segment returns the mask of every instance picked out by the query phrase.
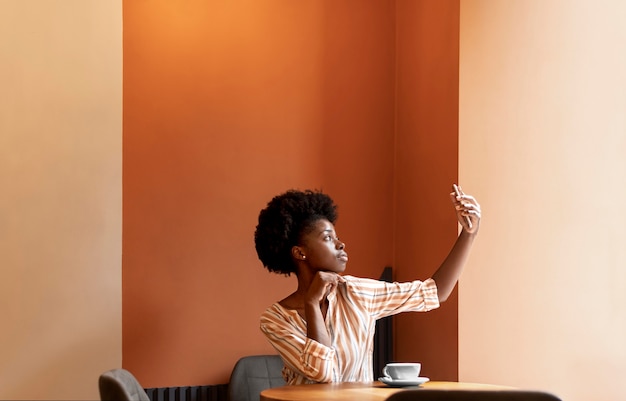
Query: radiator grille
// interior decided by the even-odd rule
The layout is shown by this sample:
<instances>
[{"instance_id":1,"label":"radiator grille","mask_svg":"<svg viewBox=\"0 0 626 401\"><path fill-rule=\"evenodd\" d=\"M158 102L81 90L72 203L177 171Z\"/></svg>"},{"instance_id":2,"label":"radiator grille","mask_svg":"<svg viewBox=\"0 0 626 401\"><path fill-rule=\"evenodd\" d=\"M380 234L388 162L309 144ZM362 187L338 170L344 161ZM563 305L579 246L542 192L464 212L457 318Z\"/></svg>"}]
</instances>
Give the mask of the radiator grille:
<instances>
[{"instance_id":1,"label":"radiator grille","mask_svg":"<svg viewBox=\"0 0 626 401\"><path fill-rule=\"evenodd\" d=\"M146 392L151 401L228 401L228 384L219 384L217 385L196 386L174 387L152 388L145 389Z\"/></svg>"}]
</instances>

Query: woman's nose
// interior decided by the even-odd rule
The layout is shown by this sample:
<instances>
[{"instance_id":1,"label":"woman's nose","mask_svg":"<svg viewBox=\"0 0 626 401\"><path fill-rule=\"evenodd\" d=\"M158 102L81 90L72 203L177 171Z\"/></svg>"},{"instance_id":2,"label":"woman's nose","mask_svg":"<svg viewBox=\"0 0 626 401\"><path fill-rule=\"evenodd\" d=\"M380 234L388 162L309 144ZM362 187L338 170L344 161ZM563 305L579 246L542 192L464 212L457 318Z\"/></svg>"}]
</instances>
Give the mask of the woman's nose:
<instances>
[{"instance_id":1,"label":"woman's nose","mask_svg":"<svg viewBox=\"0 0 626 401\"><path fill-rule=\"evenodd\" d=\"M336 248L340 250L343 250L345 247L345 243L341 242L343 241L337 240L336 241Z\"/></svg>"}]
</instances>

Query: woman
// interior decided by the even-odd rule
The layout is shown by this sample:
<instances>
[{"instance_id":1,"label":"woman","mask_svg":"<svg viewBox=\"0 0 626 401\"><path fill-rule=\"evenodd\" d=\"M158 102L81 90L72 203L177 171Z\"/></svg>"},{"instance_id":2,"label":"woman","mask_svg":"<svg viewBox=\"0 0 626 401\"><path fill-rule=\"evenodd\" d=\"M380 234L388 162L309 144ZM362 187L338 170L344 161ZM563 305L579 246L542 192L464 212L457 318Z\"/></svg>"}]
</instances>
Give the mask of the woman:
<instances>
[{"instance_id":1,"label":"woman","mask_svg":"<svg viewBox=\"0 0 626 401\"><path fill-rule=\"evenodd\" d=\"M307 191L290 190L274 197L260 213L255 233L255 247L260 260L269 271L289 276L295 274L299 283L296 291L268 308L261 317L261 330L284 360L283 376L288 384L353 381L373 381L372 362L373 339L376 319L408 311L428 311L436 308L447 299L456 284L468 256L471 245L478 230L481 214L479 205L473 197L465 194L455 185L450 196L462 229L450 253L430 279L403 283L389 283L376 280L343 275L348 259L344 243L338 238L334 226L337 219L337 207L329 196L319 191Z\"/></svg>"}]
</instances>

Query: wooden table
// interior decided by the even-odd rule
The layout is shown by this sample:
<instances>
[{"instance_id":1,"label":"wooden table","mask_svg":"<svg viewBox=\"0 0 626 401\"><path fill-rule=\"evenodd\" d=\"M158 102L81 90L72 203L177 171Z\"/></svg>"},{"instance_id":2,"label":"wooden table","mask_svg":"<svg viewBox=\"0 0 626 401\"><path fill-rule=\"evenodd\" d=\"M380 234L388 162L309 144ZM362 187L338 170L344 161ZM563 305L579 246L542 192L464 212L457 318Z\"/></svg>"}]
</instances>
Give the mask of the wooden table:
<instances>
[{"instance_id":1,"label":"wooden table","mask_svg":"<svg viewBox=\"0 0 626 401\"><path fill-rule=\"evenodd\" d=\"M352 401L356 400L363 401L382 401L395 392L408 388L417 388L415 387L407 387L401 388L393 387L389 387L380 382L360 383L351 382L339 383L311 384L278 387L262 390L260 398L261 401ZM445 382L429 381L418 387L421 388L449 390L455 389L464 390L509 390L513 388L503 386L473 383L453 382Z\"/></svg>"}]
</instances>

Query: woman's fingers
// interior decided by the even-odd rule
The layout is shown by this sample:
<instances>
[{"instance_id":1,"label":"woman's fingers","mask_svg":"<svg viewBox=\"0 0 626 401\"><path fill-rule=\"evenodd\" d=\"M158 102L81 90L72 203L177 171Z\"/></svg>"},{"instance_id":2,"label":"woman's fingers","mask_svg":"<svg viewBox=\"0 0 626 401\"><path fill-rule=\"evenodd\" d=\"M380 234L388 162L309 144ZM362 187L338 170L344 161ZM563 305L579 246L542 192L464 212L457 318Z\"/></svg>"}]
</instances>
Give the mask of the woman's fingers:
<instances>
[{"instance_id":1,"label":"woman's fingers","mask_svg":"<svg viewBox=\"0 0 626 401\"><path fill-rule=\"evenodd\" d=\"M480 206L474 197L464 193L460 186L453 184L453 191L450 195L456 209L459 222L465 230L472 233L476 231L481 217L481 211Z\"/></svg>"},{"instance_id":2,"label":"woman's fingers","mask_svg":"<svg viewBox=\"0 0 626 401\"><path fill-rule=\"evenodd\" d=\"M455 184L452 185L453 191L451 195L456 208L459 222L466 230L472 230L472 223L471 219L467 216L463 216L462 213L465 207L464 204L463 199L467 197L463 192L461 188Z\"/></svg>"}]
</instances>

